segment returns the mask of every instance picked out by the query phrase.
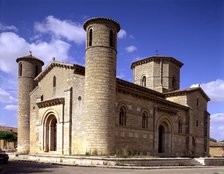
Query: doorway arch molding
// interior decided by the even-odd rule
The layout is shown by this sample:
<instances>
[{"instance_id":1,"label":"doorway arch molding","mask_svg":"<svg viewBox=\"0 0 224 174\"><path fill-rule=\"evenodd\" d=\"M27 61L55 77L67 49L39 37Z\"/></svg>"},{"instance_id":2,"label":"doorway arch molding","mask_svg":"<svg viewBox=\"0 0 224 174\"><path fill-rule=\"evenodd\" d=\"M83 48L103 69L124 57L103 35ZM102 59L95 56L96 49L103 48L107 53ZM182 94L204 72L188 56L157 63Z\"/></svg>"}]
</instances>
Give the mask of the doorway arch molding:
<instances>
[{"instance_id":1,"label":"doorway arch molding","mask_svg":"<svg viewBox=\"0 0 224 174\"><path fill-rule=\"evenodd\" d=\"M53 109L49 109L45 111L41 119L41 120L40 124L43 125L47 124L46 123L46 119L47 120L49 116L54 115L56 118L58 123L60 123L60 120L58 114L59 116L58 112L57 112Z\"/></svg>"}]
</instances>

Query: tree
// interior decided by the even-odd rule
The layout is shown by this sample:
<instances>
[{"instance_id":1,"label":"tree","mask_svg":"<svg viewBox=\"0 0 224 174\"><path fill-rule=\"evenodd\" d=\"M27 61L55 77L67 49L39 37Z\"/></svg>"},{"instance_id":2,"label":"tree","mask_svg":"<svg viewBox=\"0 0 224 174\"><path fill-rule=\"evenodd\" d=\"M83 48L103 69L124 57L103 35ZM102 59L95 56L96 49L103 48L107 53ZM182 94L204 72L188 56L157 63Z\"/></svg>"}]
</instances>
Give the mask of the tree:
<instances>
[{"instance_id":1,"label":"tree","mask_svg":"<svg viewBox=\"0 0 224 174\"><path fill-rule=\"evenodd\" d=\"M12 142L17 141L17 134L12 132L13 131L0 131L0 139L4 140L8 142Z\"/></svg>"},{"instance_id":2,"label":"tree","mask_svg":"<svg viewBox=\"0 0 224 174\"><path fill-rule=\"evenodd\" d=\"M213 138L210 138L210 141L213 142L217 142L217 140Z\"/></svg>"}]
</instances>

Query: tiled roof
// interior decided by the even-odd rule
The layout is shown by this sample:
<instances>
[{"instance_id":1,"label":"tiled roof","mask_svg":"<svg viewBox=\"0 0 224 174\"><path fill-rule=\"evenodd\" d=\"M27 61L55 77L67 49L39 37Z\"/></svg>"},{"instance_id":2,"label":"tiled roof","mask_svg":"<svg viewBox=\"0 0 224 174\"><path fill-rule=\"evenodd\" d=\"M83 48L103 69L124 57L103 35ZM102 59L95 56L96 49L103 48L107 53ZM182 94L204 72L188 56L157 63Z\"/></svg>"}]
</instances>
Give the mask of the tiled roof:
<instances>
[{"instance_id":1,"label":"tiled roof","mask_svg":"<svg viewBox=\"0 0 224 174\"><path fill-rule=\"evenodd\" d=\"M198 91L205 97L207 101L210 101L210 99L200 86L199 87L195 87L183 89L173 91L165 93L165 96L168 97L173 96L177 96L186 95L188 93L195 92L193 91Z\"/></svg>"}]
</instances>

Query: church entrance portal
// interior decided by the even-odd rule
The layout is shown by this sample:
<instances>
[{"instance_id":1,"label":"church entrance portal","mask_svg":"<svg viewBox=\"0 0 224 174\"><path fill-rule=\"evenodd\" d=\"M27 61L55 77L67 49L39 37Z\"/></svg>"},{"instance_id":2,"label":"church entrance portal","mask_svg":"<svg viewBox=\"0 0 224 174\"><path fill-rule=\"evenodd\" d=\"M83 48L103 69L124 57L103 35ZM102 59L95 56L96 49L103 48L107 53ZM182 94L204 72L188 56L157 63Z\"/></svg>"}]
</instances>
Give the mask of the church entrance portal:
<instances>
[{"instance_id":1,"label":"church entrance portal","mask_svg":"<svg viewBox=\"0 0 224 174\"><path fill-rule=\"evenodd\" d=\"M44 127L45 127L44 136L45 134L44 143L44 150L45 152L52 151L56 151L57 149L57 120L55 116L53 115L49 115L51 116L47 117Z\"/></svg>"},{"instance_id":2,"label":"church entrance portal","mask_svg":"<svg viewBox=\"0 0 224 174\"><path fill-rule=\"evenodd\" d=\"M160 153L166 152L165 151L165 146L164 148L165 144L165 128L163 126L159 126L159 142L158 146L159 144L158 151Z\"/></svg>"},{"instance_id":3,"label":"church entrance portal","mask_svg":"<svg viewBox=\"0 0 224 174\"><path fill-rule=\"evenodd\" d=\"M167 155L171 155L172 151L171 148L172 150L172 140L171 127L168 120L164 120L159 124L158 131L158 152L159 154L167 156Z\"/></svg>"}]
</instances>

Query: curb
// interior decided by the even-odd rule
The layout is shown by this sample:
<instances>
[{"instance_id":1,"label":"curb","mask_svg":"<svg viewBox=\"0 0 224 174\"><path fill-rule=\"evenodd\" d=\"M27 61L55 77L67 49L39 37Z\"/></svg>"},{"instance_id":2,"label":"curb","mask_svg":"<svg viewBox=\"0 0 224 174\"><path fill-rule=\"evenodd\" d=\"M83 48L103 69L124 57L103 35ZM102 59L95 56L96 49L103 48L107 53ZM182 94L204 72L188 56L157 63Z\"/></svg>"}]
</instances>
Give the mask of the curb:
<instances>
[{"instance_id":1,"label":"curb","mask_svg":"<svg viewBox=\"0 0 224 174\"><path fill-rule=\"evenodd\" d=\"M122 169L138 169L142 170L147 169L184 169L201 168L212 168L223 167L221 166L119 166L101 165L79 165L68 163L58 162L51 162L39 161L24 159L13 159L10 161L20 161L37 163L41 163L53 165L71 166L78 167L90 167L105 168ZM215 173L218 174L224 174L224 173Z\"/></svg>"}]
</instances>

